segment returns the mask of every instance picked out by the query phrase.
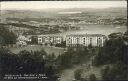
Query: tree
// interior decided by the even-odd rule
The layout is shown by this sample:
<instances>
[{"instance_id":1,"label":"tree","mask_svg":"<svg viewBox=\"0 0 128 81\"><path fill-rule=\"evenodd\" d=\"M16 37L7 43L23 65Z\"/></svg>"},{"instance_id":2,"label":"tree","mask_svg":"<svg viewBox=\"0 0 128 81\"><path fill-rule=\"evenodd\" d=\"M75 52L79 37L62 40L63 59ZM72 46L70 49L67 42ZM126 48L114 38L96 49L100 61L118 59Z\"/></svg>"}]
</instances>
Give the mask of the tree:
<instances>
[{"instance_id":1,"label":"tree","mask_svg":"<svg viewBox=\"0 0 128 81\"><path fill-rule=\"evenodd\" d=\"M110 39L107 41L106 41L104 46L100 49L98 54L95 58L94 60L96 60L94 62L100 65L107 64L113 64L119 61L121 61L123 64L125 60L125 57L123 56L127 56L124 50L125 50L127 46L124 44L124 42L123 38L119 38L121 37L115 39L115 38Z\"/></svg>"},{"instance_id":2,"label":"tree","mask_svg":"<svg viewBox=\"0 0 128 81\"><path fill-rule=\"evenodd\" d=\"M74 76L76 80L81 80L82 76L81 78L82 70L83 69L78 69L74 72Z\"/></svg>"},{"instance_id":3,"label":"tree","mask_svg":"<svg viewBox=\"0 0 128 81\"><path fill-rule=\"evenodd\" d=\"M111 68L108 66L104 67L106 68L102 70L102 76L103 80L127 80L128 79L127 75L128 71L127 68L128 70L128 66L124 64L120 63L116 63L118 64L114 64Z\"/></svg>"},{"instance_id":4,"label":"tree","mask_svg":"<svg viewBox=\"0 0 128 81\"><path fill-rule=\"evenodd\" d=\"M4 40L2 36L0 36L0 45L1 47L4 43Z\"/></svg>"},{"instance_id":5,"label":"tree","mask_svg":"<svg viewBox=\"0 0 128 81\"><path fill-rule=\"evenodd\" d=\"M32 36L31 39L31 44L38 44L38 41L36 36Z\"/></svg>"},{"instance_id":6,"label":"tree","mask_svg":"<svg viewBox=\"0 0 128 81\"><path fill-rule=\"evenodd\" d=\"M61 47L66 47L66 41L62 41L61 43Z\"/></svg>"},{"instance_id":7,"label":"tree","mask_svg":"<svg viewBox=\"0 0 128 81\"><path fill-rule=\"evenodd\" d=\"M111 39L113 39L118 38L123 36L123 33L119 32L117 33L112 33L107 36Z\"/></svg>"},{"instance_id":8,"label":"tree","mask_svg":"<svg viewBox=\"0 0 128 81\"><path fill-rule=\"evenodd\" d=\"M9 74L14 73L12 74L17 73L18 73L18 71L17 67L19 63L19 59L17 55L11 53L8 49L2 48L0 48L0 68L1 78L3 78L5 74Z\"/></svg>"},{"instance_id":9,"label":"tree","mask_svg":"<svg viewBox=\"0 0 128 81\"><path fill-rule=\"evenodd\" d=\"M127 80L127 74L126 76L127 72L126 74L127 70L126 69L128 68L126 58L128 57L127 52L127 44L125 44L126 40L127 39L122 38L125 36L123 34L122 37L119 33L119 35L114 33L114 37L111 33L110 39L106 41L104 46L100 49L98 55L97 54L93 62L95 63L92 63L96 65L97 66L104 65L108 64L107 65L111 64L111 68L107 67L103 70L103 72L102 76L103 80Z\"/></svg>"},{"instance_id":10,"label":"tree","mask_svg":"<svg viewBox=\"0 0 128 81\"><path fill-rule=\"evenodd\" d=\"M46 74L46 77L48 77L47 79L51 81L56 81L58 77L57 74L56 76L57 71L54 67L53 65L49 66L46 66L46 65L48 62L48 60L44 61L43 55L46 55L44 51L42 50L41 52L39 51L30 52L25 50L22 51L17 54L15 54L11 53L8 49L0 48L0 80L2 80L5 74L15 74L17 75L22 74L20 75L25 74ZM54 57L54 55L51 56Z\"/></svg>"},{"instance_id":11,"label":"tree","mask_svg":"<svg viewBox=\"0 0 128 81\"><path fill-rule=\"evenodd\" d=\"M103 80L107 80L109 75L108 72L109 74L110 67L109 66L105 66L105 67L102 71L102 78Z\"/></svg>"},{"instance_id":12,"label":"tree","mask_svg":"<svg viewBox=\"0 0 128 81\"><path fill-rule=\"evenodd\" d=\"M91 74L89 77L89 81L96 81L96 77L95 74Z\"/></svg>"},{"instance_id":13,"label":"tree","mask_svg":"<svg viewBox=\"0 0 128 81\"><path fill-rule=\"evenodd\" d=\"M16 43L16 39L17 37L14 33L9 31L7 28L3 27L1 27L0 30L0 35L3 39L5 45L8 44L15 44Z\"/></svg>"}]
</instances>

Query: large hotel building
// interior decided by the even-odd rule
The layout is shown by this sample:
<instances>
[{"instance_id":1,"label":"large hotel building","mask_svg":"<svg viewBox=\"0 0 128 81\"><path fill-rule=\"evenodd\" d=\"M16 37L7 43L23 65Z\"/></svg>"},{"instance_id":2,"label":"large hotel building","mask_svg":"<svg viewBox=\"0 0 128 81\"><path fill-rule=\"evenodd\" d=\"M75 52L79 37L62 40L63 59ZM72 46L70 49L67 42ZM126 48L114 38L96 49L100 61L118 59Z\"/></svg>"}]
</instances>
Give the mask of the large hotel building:
<instances>
[{"instance_id":1,"label":"large hotel building","mask_svg":"<svg viewBox=\"0 0 128 81\"><path fill-rule=\"evenodd\" d=\"M101 34L80 34L74 35L76 34L70 34L72 35L67 35L66 38L66 46L69 47L83 46L89 46L90 45L95 46L102 47L106 39L106 36Z\"/></svg>"},{"instance_id":2,"label":"large hotel building","mask_svg":"<svg viewBox=\"0 0 128 81\"><path fill-rule=\"evenodd\" d=\"M62 41L66 41L66 46L69 47L84 46L89 46L90 45L95 46L102 47L104 43L107 38L105 35L99 34L69 34L71 35L66 35L66 38L62 37L64 36L58 35L42 35L38 36L38 43L41 44L50 44L54 45L57 44L61 44Z\"/></svg>"},{"instance_id":3,"label":"large hotel building","mask_svg":"<svg viewBox=\"0 0 128 81\"><path fill-rule=\"evenodd\" d=\"M49 35L39 35L38 38L38 44L52 44L53 45L57 44L61 44L62 40L63 42L63 37L59 35L47 34Z\"/></svg>"}]
</instances>

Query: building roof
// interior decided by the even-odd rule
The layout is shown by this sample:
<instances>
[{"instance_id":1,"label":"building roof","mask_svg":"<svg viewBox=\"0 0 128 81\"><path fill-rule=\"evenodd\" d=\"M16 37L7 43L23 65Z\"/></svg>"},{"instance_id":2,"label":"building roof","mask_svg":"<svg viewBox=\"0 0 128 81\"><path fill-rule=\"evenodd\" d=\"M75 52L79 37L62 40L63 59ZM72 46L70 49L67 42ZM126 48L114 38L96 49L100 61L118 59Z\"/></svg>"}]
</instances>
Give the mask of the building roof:
<instances>
[{"instance_id":1,"label":"building roof","mask_svg":"<svg viewBox=\"0 0 128 81\"><path fill-rule=\"evenodd\" d=\"M47 34L43 35L39 35L39 37L45 36L49 36L60 37L62 35L58 34Z\"/></svg>"},{"instance_id":2,"label":"building roof","mask_svg":"<svg viewBox=\"0 0 128 81\"><path fill-rule=\"evenodd\" d=\"M86 36L91 37L89 36L94 37L107 37L105 35L99 34L71 34L66 36L70 36L77 37L77 36L82 37Z\"/></svg>"},{"instance_id":3,"label":"building roof","mask_svg":"<svg viewBox=\"0 0 128 81\"><path fill-rule=\"evenodd\" d=\"M107 37L105 35L99 34L68 34L70 35L66 35L66 37L71 37L69 36L76 37L86 37L84 36L89 37ZM63 35L59 34L48 34L44 35L38 35L38 37L63 37Z\"/></svg>"}]
</instances>

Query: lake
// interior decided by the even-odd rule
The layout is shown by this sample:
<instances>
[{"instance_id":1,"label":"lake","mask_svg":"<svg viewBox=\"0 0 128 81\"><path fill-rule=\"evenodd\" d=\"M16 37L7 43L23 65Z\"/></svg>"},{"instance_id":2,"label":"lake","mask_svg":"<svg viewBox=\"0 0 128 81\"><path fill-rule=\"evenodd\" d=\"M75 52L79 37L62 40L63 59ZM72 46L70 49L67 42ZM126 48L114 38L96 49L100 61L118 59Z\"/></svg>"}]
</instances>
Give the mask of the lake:
<instances>
[{"instance_id":1,"label":"lake","mask_svg":"<svg viewBox=\"0 0 128 81\"><path fill-rule=\"evenodd\" d=\"M126 32L127 28L127 26L123 26L115 25L116 26L112 25L94 25L80 24L75 25L82 28L79 30L71 30L61 33L58 34L65 36L64 37L66 36L64 35L73 34L87 34L85 33L90 34L102 34L107 36L108 35L112 33L121 32L123 33Z\"/></svg>"}]
</instances>

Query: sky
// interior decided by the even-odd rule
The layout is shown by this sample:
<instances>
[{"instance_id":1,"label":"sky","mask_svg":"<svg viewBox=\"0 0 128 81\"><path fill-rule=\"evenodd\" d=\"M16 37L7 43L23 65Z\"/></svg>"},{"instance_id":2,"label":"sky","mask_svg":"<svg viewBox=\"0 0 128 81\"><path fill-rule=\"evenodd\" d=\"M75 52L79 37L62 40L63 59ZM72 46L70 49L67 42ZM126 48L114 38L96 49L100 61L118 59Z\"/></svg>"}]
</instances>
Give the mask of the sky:
<instances>
[{"instance_id":1,"label":"sky","mask_svg":"<svg viewBox=\"0 0 128 81\"><path fill-rule=\"evenodd\" d=\"M0 9L3 10L41 10L49 8L102 8L117 7L127 7L127 2L125 1L3 1L5 2L0 2L1 7Z\"/></svg>"}]
</instances>

